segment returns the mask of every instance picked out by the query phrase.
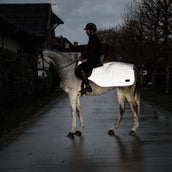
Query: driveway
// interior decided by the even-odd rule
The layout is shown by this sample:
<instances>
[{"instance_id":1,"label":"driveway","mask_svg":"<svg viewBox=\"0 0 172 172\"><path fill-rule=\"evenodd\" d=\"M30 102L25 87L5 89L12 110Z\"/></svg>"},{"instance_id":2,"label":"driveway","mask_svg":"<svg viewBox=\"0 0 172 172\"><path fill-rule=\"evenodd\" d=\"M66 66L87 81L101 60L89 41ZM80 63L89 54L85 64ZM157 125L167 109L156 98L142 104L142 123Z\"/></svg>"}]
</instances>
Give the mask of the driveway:
<instances>
[{"instance_id":1,"label":"driveway","mask_svg":"<svg viewBox=\"0 0 172 172\"><path fill-rule=\"evenodd\" d=\"M133 137L128 135L128 133L132 127L133 123L130 112L129 104L127 104L125 113L118 130L116 131L115 136L109 136L107 133L114 123L118 113L118 104L115 90L104 95L81 98L81 105L85 126L81 137L77 136L73 139L66 137L71 128L71 117L68 97L65 95L54 103L49 110L36 120L19 136L15 140L0 151L0 172L80 172L84 171L93 172L145 172L171 172L172 168L172 114L144 102L141 103L140 126L137 131L137 136Z\"/></svg>"}]
</instances>

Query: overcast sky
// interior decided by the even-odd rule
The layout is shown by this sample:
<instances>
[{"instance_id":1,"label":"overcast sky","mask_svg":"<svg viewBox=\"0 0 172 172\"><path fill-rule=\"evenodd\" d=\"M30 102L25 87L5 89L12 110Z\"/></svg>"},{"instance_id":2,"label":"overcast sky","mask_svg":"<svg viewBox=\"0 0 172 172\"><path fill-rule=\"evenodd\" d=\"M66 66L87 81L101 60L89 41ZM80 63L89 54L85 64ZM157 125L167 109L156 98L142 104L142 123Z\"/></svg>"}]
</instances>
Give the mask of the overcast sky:
<instances>
[{"instance_id":1,"label":"overcast sky","mask_svg":"<svg viewBox=\"0 0 172 172\"><path fill-rule=\"evenodd\" d=\"M58 36L62 35L62 36L67 38L72 43L76 41L80 44L87 44L88 40L88 38L83 29L87 23L92 22L96 24L98 28L107 28L112 27L118 24L121 20L124 13L126 4L133 0L0 0L0 3L45 3L49 2L52 3L52 8L54 13L62 20L63 20L64 24L60 25L56 28L56 35Z\"/></svg>"}]
</instances>

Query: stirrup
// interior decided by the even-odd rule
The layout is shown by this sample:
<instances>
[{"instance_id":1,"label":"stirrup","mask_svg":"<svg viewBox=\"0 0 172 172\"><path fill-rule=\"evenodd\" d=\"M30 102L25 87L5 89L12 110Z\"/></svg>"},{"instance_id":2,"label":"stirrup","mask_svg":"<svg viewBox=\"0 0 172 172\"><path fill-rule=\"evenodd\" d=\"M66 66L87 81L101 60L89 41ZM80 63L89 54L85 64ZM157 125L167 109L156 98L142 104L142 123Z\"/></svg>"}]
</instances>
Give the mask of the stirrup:
<instances>
[{"instance_id":1,"label":"stirrup","mask_svg":"<svg viewBox=\"0 0 172 172\"><path fill-rule=\"evenodd\" d=\"M90 87L91 88L86 88L82 89L79 91L81 94L81 96L83 96L87 93L85 92L92 92L92 88Z\"/></svg>"},{"instance_id":2,"label":"stirrup","mask_svg":"<svg viewBox=\"0 0 172 172\"><path fill-rule=\"evenodd\" d=\"M92 92L92 89L90 85L88 84L90 83L85 84L87 83L83 83L85 82L83 81L82 80L81 89L79 92L81 93L81 96L83 96L87 93L85 92Z\"/></svg>"},{"instance_id":3,"label":"stirrup","mask_svg":"<svg viewBox=\"0 0 172 172\"><path fill-rule=\"evenodd\" d=\"M85 96L86 92L86 89L81 90L83 89L81 89L79 92L81 93L81 96Z\"/></svg>"}]
</instances>

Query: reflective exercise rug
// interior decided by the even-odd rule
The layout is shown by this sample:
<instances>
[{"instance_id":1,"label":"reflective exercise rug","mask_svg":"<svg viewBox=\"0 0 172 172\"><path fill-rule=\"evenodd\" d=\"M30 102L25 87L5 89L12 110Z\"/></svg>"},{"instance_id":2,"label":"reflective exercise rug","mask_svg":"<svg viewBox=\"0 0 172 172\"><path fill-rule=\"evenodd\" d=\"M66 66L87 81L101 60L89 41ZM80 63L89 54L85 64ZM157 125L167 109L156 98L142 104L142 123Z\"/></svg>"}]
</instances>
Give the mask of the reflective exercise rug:
<instances>
[{"instance_id":1,"label":"reflective exercise rug","mask_svg":"<svg viewBox=\"0 0 172 172\"><path fill-rule=\"evenodd\" d=\"M133 85L133 84L135 80L134 70L134 66L133 64L129 64L120 62L107 62L109 63L104 63L103 66L95 68L93 70L91 75L88 79L92 81L98 85L102 87L111 87L128 86Z\"/></svg>"}]
</instances>

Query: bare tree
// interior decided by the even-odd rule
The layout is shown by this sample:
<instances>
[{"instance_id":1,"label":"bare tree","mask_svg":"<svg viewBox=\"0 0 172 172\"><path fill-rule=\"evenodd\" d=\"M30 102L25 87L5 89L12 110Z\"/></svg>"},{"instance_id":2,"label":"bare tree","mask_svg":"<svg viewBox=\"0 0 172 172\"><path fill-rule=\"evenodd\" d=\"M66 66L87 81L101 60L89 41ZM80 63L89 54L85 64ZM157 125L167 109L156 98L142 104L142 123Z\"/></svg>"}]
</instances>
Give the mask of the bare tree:
<instances>
[{"instance_id":1,"label":"bare tree","mask_svg":"<svg viewBox=\"0 0 172 172\"><path fill-rule=\"evenodd\" d=\"M139 46L137 48L139 59L138 57L139 61L138 63L147 63L148 61L152 61L153 66L152 75L152 87L155 88L157 83L155 82L156 78L156 74L157 72L156 70L158 58L160 55L165 58L165 92L168 93L169 91L169 83L170 79L169 66L169 60L171 52L171 43L172 35L171 31L172 25L171 27L172 21L172 13L171 15L172 10L171 3L172 5L172 0L144 0L136 1L136 0L132 2L134 3L129 4L128 8L127 15L124 16L125 26L129 28L132 32L134 37L137 41ZM149 55L149 59L145 57Z\"/></svg>"},{"instance_id":2,"label":"bare tree","mask_svg":"<svg viewBox=\"0 0 172 172\"><path fill-rule=\"evenodd\" d=\"M169 93L170 85L170 78L169 63L171 56L171 50L170 41L172 38L172 0L158 0L157 2L157 6L160 12L160 28L161 38L163 54L165 59L165 93L167 94Z\"/></svg>"},{"instance_id":3,"label":"bare tree","mask_svg":"<svg viewBox=\"0 0 172 172\"><path fill-rule=\"evenodd\" d=\"M144 16L145 21L144 25L145 33L145 42L148 46L146 48L151 50L148 50L148 54L146 54L150 57L152 65L152 88L155 88L156 86L156 82L157 64L158 53L159 41L160 38L159 33L159 28L160 12L158 8L157 9L157 4L156 0L142 0L142 5Z\"/></svg>"},{"instance_id":4,"label":"bare tree","mask_svg":"<svg viewBox=\"0 0 172 172\"><path fill-rule=\"evenodd\" d=\"M115 56L118 57L123 56L123 61L130 62L134 63L141 67L144 65L150 64L152 65L151 69L152 75L152 87L156 88L159 82L156 82L157 78L157 70L158 64L163 63L159 61L160 57L164 58L165 64L165 71L161 71L165 74L165 80L164 84L165 88L165 92L168 93L170 88L170 80L169 63L171 58L172 50L172 0L133 0L132 3L128 4L126 8L126 12L123 17L123 23L116 28L103 29L99 32L104 43L108 46L111 57Z\"/></svg>"},{"instance_id":5,"label":"bare tree","mask_svg":"<svg viewBox=\"0 0 172 172\"><path fill-rule=\"evenodd\" d=\"M108 29L100 29L98 32L99 37L103 46L103 52L105 55L108 61L109 60L116 60L116 41L118 37L119 34L118 33L117 28L110 28Z\"/></svg>"}]
</instances>

